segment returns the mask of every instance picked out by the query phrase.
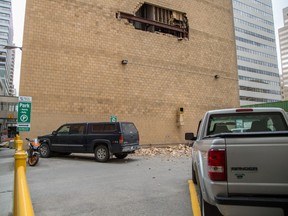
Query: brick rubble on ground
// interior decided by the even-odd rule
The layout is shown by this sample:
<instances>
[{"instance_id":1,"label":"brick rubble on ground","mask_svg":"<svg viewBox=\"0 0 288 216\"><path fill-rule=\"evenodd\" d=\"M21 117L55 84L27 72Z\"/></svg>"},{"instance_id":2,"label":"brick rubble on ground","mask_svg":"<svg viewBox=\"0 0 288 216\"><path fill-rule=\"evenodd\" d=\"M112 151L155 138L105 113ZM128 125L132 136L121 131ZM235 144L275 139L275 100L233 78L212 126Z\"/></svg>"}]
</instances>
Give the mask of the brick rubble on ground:
<instances>
[{"instance_id":1,"label":"brick rubble on ground","mask_svg":"<svg viewBox=\"0 0 288 216\"><path fill-rule=\"evenodd\" d=\"M180 144L180 145L165 147L158 147L142 148L136 151L134 155L139 156L155 156L160 155L177 157L186 156L188 157L191 156L191 147L187 146L189 145Z\"/></svg>"}]
</instances>

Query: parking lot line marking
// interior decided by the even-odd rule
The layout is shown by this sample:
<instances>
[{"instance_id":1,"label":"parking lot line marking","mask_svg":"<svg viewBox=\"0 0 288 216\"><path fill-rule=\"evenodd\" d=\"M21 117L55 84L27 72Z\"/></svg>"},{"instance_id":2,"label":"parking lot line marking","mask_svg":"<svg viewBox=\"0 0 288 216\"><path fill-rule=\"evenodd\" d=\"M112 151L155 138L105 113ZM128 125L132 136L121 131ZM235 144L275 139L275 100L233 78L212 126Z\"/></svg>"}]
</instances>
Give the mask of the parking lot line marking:
<instances>
[{"instance_id":1,"label":"parking lot line marking","mask_svg":"<svg viewBox=\"0 0 288 216\"><path fill-rule=\"evenodd\" d=\"M191 201L193 216L201 216L201 214L199 202L197 197L197 193L194 185L192 181L193 180L188 180L189 187L190 193Z\"/></svg>"}]
</instances>

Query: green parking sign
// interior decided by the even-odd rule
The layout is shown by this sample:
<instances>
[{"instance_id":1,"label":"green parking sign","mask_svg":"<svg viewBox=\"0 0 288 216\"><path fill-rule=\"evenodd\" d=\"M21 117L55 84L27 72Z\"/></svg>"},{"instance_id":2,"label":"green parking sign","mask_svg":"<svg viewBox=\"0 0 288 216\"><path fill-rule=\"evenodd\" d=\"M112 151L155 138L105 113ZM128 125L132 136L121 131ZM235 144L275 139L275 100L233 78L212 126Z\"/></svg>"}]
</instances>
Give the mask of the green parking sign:
<instances>
[{"instance_id":1,"label":"green parking sign","mask_svg":"<svg viewBox=\"0 0 288 216\"><path fill-rule=\"evenodd\" d=\"M17 131L21 132L25 132L30 131L31 112L32 104L32 97L23 96L19 96L18 105L18 117L17 122L18 120L17 127Z\"/></svg>"},{"instance_id":2,"label":"green parking sign","mask_svg":"<svg viewBox=\"0 0 288 216\"><path fill-rule=\"evenodd\" d=\"M117 122L117 116L110 116L110 122Z\"/></svg>"}]
</instances>

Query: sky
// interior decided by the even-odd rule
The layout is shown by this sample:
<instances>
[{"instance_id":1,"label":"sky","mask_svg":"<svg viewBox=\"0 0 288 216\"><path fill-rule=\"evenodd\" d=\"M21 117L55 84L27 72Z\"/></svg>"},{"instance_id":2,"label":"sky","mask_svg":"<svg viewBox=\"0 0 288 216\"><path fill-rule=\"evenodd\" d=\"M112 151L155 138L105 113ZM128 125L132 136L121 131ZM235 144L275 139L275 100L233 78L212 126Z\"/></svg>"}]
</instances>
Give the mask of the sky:
<instances>
[{"instance_id":1,"label":"sky","mask_svg":"<svg viewBox=\"0 0 288 216\"><path fill-rule=\"evenodd\" d=\"M23 35L24 24L25 10L26 0L12 0L13 26L14 24L14 40L13 40L15 45L18 46L22 47ZM274 19L275 30L276 36L275 34L277 49L279 70L281 67L280 61L279 42L278 33L278 29L284 26L283 21L283 11L282 13L283 8L288 7L288 0L272 0L273 13ZM19 90L20 71L21 59L21 51L18 49L16 49L15 67L14 76L14 85L16 89L17 94L18 96Z\"/></svg>"},{"instance_id":2,"label":"sky","mask_svg":"<svg viewBox=\"0 0 288 216\"><path fill-rule=\"evenodd\" d=\"M17 46L22 47L23 35L24 24L25 10L26 0L12 0L12 6L13 22L14 32L13 43ZM21 59L22 51L16 48L15 52L15 56L14 75L14 86L16 89L16 95L19 95L19 87L20 75Z\"/></svg>"}]
</instances>

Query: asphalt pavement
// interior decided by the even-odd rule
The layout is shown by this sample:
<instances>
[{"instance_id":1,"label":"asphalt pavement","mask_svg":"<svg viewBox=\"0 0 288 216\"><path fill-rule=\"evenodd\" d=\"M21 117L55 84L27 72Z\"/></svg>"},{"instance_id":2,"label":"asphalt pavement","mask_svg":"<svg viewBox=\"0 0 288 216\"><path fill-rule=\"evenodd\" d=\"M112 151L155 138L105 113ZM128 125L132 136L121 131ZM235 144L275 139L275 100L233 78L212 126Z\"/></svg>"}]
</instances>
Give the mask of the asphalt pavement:
<instances>
[{"instance_id":1,"label":"asphalt pavement","mask_svg":"<svg viewBox=\"0 0 288 216\"><path fill-rule=\"evenodd\" d=\"M12 214L13 204L13 195L14 185L13 187L14 179L14 156L15 150L13 149L4 148L0 148L0 216L14 215Z\"/></svg>"},{"instance_id":2,"label":"asphalt pavement","mask_svg":"<svg viewBox=\"0 0 288 216\"><path fill-rule=\"evenodd\" d=\"M192 216L190 195L188 181L191 177L191 161L190 157L142 156L129 155L126 159L122 160L114 158L107 163L96 163L92 154L72 154L71 156L59 157L54 157L46 159L40 158L39 164L34 167L27 167L27 179L35 215L48 216L52 215L67 216L75 215L128 216L140 215L155 216L163 215L168 216ZM13 199L14 157L13 159L14 150L6 149L1 149L0 154L0 216L12 215Z\"/></svg>"}]
</instances>

